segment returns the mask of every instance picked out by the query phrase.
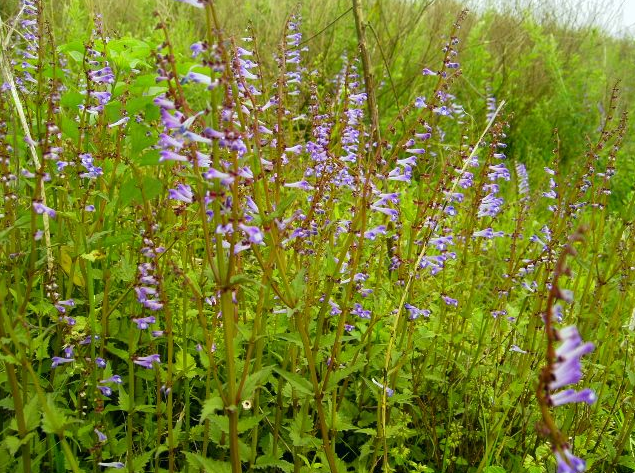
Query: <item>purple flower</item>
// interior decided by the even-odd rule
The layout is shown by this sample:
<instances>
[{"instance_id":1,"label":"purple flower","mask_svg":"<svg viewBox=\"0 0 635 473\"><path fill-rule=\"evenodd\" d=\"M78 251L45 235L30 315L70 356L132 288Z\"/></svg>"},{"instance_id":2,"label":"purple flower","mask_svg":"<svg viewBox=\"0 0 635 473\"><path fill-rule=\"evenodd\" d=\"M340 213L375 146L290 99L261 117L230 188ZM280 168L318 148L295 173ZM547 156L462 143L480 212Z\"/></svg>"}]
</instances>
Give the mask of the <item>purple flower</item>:
<instances>
[{"instance_id":1,"label":"purple flower","mask_svg":"<svg viewBox=\"0 0 635 473\"><path fill-rule=\"evenodd\" d=\"M101 442L106 442L107 440L107 436L96 428L95 427L94 431L98 438L98 441Z\"/></svg>"},{"instance_id":2,"label":"purple flower","mask_svg":"<svg viewBox=\"0 0 635 473\"><path fill-rule=\"evenodd\" d=\"M89 71L89 77L93 82L98 83L106 83L110 84L114 83L115 79L112 69L108 66L107 66L99 70Z\"/></svg>"},{"instance_id":3,"label":"purple flower","mask_svg":"<svg viewBox=\"0 0 635 473\"><path fill-rule=\"evenodd\" d=\"M108 128L112 128L125 124L129 121L130 117L124 117L119 120L108 125Z\"/></svg>"},{"instance_id":4,"label":"purple flower","mask_svg":"<svg viewBox=\"0 0 635 473\"><path fill-rule=\"evenodd\" d=\"M174 200L176 200L187 203L192 203L193 195L190 185L178 184L176 189L169 189L169 197Z\"/></svg>"},{"instance_id":5,"label":"purple flower","mask_svg":"<svg viewBox=\"0 0 635 473\"><path fill-rule=\"evenodd\" d=\"M573 389L568 389L549 395L550 405L557 406L568 403L573 403L584 402L588 404L593 404L597 399L595 392L592 389L586 388L580 391L576 391Z\"/></svg>"},{"instance_id":6,"label":"purple flower","mask_svg":"<svg viewBox=\"0 0 635 473\"><path fill-rule=\"evenodd\" d=\"M416 166L417 161L417 157L415 156L409 156L411 157L400 159L396 161L398 165L405 167L414 166Z\"/></svg>"},{"instance_id":7,"label":"purple flower","mask_svg":"<svg viewBox=\"0 0 635 473\"><path fill-rule=\"evenodd\" d=\"M106 386L98 385L97 388L104 396L108 397L112 394L112 390L110 387Z\"/></svg>"},{"instance_id":8,"label":"purple flower","mask_svg":"<svg viewBox=\"0 0 635 473\"><path fill-rule=\"evenodd\" d=\"M354 303L354 308L355 309L351 310L351 314L356 315L361 318L366 319L370 319L371 317L371 312L372 311L363 309L362 305L358 303Z\"/></svg>"},{"instance_id":9,"label":"purple flower","mask_svg":"<svg viewBox=\"0 0 635 473\"><path fill-rule=\"evenodd\" d=\"M159 162L170 161L187 162L188 158L187 157L171 151L167 150L161 150L160 155Z\"/></svg>"},{"instance_id":10,"label":"purple flower","mask_svg":"<svg viewBox=\"0 0 635 473\"><path fill-rule=\"evenodd\" d=\"M457 300L445 295L442 295L442 298L445 303L450 306L458 307L458 300Z\"/></svg>"},{"instance_id":11,"label":"purple flower","mask_svg":"<svg viewBox=\"0 0 635 473\"><path fill-rule=\"evenodd\" d=\"M137 298L138 302L142 303L146 301L147 300L147 296L153 296L157 294L157 289L150 287L138 286L134 288L137 295Z\"/></svg>"},{"instance_id":12,"label":"purple flower","mask_svg":"<svg viewBox=\"0 0 635 473\"><path fill-rule=\"evenodd\" d=\"M221 182L225 184L230 184L234 181L234 177L229 174L222 172L210 167L207 172L202 175L207 179L221 179Z\"/></svg>"},{"instance_id":13,"label":"purple flower","mask_svg":"<svg viewBox=\"0 0 635 473\"><path fill-rule=\"evenodd\" d=\"M249 226L242 224L239 224L239 228L244 231L247 235L250 242L254 244L264 244L264 236L262 232L259 227L253 226Z\"/></svg>"},{"instance_id":14,"label":"purple flower","mask_svg":"<svg viewBox=\"0 0 635 473\"><path fill-rule=\"evenodd\" d=\"M197 8L203 8L204 5L203 0L175 0L193 6Z\"/></svg>"},{"instance_id":15,"label":"purple flower","mask_svg":"<svg viewBox=\"0 0 635 473\"><path fill-rule=\"evenodd\" d=\"M372 380L373 384L374 384L379 387L387 393L385 394L389 397L392 397L394 394L394 390L384 385L373 378Z\"/></svg>"},{"instance_id":16,"label":"purple flower","mask_svg":"<svg viewBox=\"0 0 635 473\"><path fill-rule=\"evenodd\" d=\"M562 449L562 453L556 449L554 453L557 463L557 473L579 473L585 471L586 467L586 464L584 460L580 458L573 455L567 446Z\"/></svg>"},{"instance_id":17,"label":"purple flower","mask_svg":"<svg viewBox=\"0 0 635 473\"><path fill-rule=\"evenodd\" d=\"M137 329L143 330L148 328L150 324L154 324L156 322L156 318L153 316L149 316L147 317L131 319L137 324Z\"/></svg>"},{"instance_id":18,"label":"purple flower","mask_svg":"<svg viewBox=\"0 0 635 473\"><path fill-rule=\"evenodd\" d=\"M147 356L141 357L137 357L134 361L134 363L147 369L152 369L154 363L160 363L160 355L158 354L153 354Z\"/></svg>"},{"instance_id":19,"label":"purple flower","mask_svg":"<svg viewBox=\"0 0 635 473\"><path fill-rule=\"evenodd\" d=\"M106 360L100 357L97 357L95 360L96 365L101 368L105 368L106 366Z\"/></svg>"},{"instance_id":20,"label":"purple flower","mask_svg":"<svg viewBox=\"0 0 635 473\"><path fill-rule=\"evenodd\" d=\"M411 320L415 320L419 318L420 316L429 317L431 311L427 309L420 309L410 304L406 303L405 302L404 307L408 310L409 314L409 319Z\"/></svg>"},{"instance_id":21,"label":"purple flower","mask_svg":"<svg viewBox=\"0 0 635 473\"><path fill-rule=\"evenodd\" d=\"M582 340L575 326L570 326L562 329L557 332L557 338L563 343L554 351L557 359L552 368L552 373L553 379L548 386L550 390L554 390L570 384L574 384L580 381L582 377L580 357L593 351L594 345L590 342L582 344Z\"/></svg>"},{"instance_id":22,"label":"purple flower","mask_svg":"<svg viewBox=\"0 0 635 473\"><path fill-rule=\"evenodd\" d=\"M331 300L329 300L329 304L331 307L330 315L338 315L342 312L339 306L336 302L334 302Z\"/></svg>"},{"instance_id":23,"label":"purple flower","mask_svg":"<svg viewBox=\"0 0 635 473\"><path fill-rule=\"evenodd\" d=\"M125 466L125 464L121 462L99 462L98 465L101 466L109 468L123 469Z\"/></svg>"},{"instance_id":24,"label":"purple flower","mask_svg":"<svg viewBox=\"0 0 635 473\"><path fill-rule=\"evenodd\" d=\"M392 222L393 221L397 220L399 214L397 210L385 207L379 207L372 205L370 206L371 210L382 213L391 217Z\"/></svg>"},{"instance_id":25,"label":"purple flower","mask_svg":"<svg viewBox=\"0 0 635 473\"><path fill-rule=\"evenodd\" d=\"M417 97L415 100L414 105L415 103L415 107L419 108L423 108L427 106L425 102L425 97Z\"/></svg>"},{"instance_id":26,"label":"purple flower","mask_svg":"<svg viewBox=\"0 0 635 473\"><path fill-rule=\"evenodd\" d=\"M100 383L104 384L109 383L122 384L123 381L122 380L121 376L117 375L110 376L112 377L100 381Z\"/></svg>"},{"instance_id":27,"label":"purple flower","mask_svg":"<svg viewBox=\"0 0 635 473\"><path fill-rule=\"evenodd\" d=\"M364 237L370 240L375 240L378 235L381 234L385 235L387 232L387 227L384 225L380 225L376 227L368 230L364 233Z\"/></svg>"},{"instance_id":28,"label":"purple flower","mask_svg":"<svg viewBox=\"0 0 635 473\"><path fill-rule=\"evenodd\" d=\"M144 300L143 303L144 307L154 311L160 310L163 306L163 303L160 302L155 300Z\"/></svg>"},{"instance_id":29,"label":"purple flower","mask_svg":"<svg viewBox=\"0 0 635 473\"><path fill-rule=\"evenodd\" d=\"M61 364L73 362L76 360L73 358L66 358L56 357L52 357L52 363L51 367L54 368L60 365Z\"/></svg>"},{"instance_id":30,"label":"purple flower","mask_svg":"<svg viewBox=\"0 0 635 473\"><path fill-rule=\"evenodd\" d=\"M314 187L310 185L308 181L304 180L300 180L302 181L296 181L298 182L284 184L284 187L293 188L298 188L306 191L313 190L314 190Z\"/></svg>"},{"instance_id":31,"label":"purple flower","mask_svg":"<svg viewBox=\"0 0 635 473\"><path fill-rule=\"evenodd\" d=\"M49 217L54 218L56 217L56 211L40 202L36 202L38 201L32 203L34 211L38 214L42 214L46 213Z\"/></svg>"}]
</instances>

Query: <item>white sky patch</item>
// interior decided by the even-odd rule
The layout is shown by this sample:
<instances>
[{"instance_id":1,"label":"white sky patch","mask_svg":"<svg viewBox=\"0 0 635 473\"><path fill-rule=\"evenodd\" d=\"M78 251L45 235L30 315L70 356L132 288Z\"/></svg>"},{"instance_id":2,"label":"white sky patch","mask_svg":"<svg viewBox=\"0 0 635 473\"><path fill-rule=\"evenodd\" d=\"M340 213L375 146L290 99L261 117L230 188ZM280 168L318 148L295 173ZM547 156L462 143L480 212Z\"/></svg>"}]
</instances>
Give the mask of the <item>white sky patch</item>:
<instances>
[{"instance_id":1,"label":"white sky patch","mask_svg":"<svg viewBox=\"0 0 635 473\"><path fill-rule=\"evenodd\" d=\"M534 12L538 18L556 19L562 24L572 26L594 25L611 34L619 37L626 36L635 37L635 0L466 0L466 4L472 9L479 11L486 7L492 7L503 12L511 12L521 15L530 11Z\"/></svg>"}]
</instances>

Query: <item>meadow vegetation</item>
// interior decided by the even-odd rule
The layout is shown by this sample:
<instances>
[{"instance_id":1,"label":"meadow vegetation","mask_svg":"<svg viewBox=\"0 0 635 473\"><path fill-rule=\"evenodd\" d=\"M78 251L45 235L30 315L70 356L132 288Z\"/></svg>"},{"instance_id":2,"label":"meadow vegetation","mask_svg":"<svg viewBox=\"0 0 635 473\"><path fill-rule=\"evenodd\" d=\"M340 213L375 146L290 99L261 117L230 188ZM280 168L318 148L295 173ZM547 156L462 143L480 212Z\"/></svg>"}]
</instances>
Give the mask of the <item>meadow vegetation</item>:
<instances>
[{"instance_id":1,"label":"meadow vegetation","mask_svg":"<svg viewBox=\"0 0 635 473\"><path fill-rule=\"evenodd\" d=\"M140 472L311 471L516 473L635 472L635 234L634 140L628 114L634 102L635 42L548 12L487 10L470 13L455 1L325 0L321 2L172 0L20 0L0 4L0 194L0 471L52 472L117 471Z\"/></svg>"}]
</instances>

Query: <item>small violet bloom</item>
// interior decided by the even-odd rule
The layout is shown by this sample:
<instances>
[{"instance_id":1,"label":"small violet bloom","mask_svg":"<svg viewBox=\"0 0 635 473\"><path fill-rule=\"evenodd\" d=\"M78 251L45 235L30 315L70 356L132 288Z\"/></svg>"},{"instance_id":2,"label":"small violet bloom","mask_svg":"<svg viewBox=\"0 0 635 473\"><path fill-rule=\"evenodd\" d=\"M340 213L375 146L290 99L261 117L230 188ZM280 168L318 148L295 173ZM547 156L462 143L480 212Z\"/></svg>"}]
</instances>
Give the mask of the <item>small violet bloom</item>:
<instances>
[{"instance_id":1,"label":"small violet bloom","mask_svg":"<svg viewBox=\"0 0 635 473\"><path fill-rule=\"evenodd\" d=\"M154 365L154 363L160 363L160 358L159 354L154 354L142 357L137 357L134 361L134 363L147 369L152 369Z\"/></svg>"},{"instance_id":2,"label":"small violet bloom","mask_svg":"<svg viewBox=\"0 0 635 473\"><path fill-rule=\"evenodd\" d=\"M52 357L52 368L54 368L60 365L61 364L73 362L76 360L73 358L66 358L56 357Z\"/></svg>"}]
</instances>

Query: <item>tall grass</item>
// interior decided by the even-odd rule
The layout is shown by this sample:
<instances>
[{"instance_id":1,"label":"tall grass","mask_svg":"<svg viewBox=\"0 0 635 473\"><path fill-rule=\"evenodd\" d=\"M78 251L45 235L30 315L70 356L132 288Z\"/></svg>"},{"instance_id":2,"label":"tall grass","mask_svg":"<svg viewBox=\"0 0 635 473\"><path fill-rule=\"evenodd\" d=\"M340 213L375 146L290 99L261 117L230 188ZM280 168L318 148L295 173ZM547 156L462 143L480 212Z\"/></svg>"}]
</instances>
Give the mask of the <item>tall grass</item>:
<instances>
[{"instance_id":1,"label":"tall grass","mask_svg":"<svg viewBox=\"0 0 635 473\"><path fill-rule=\"evenodd\" d=\"M619 57L631 57L633 44L591 31L573 31L495 13L473 16L445 4L325 2L322 18L306 6L245 1L243 10L208 2L69 2L26 1L2 54L0 163L3 204L0 233L0 471L305 471L383 471L458 472L629 471L634 466L633 344L634 211L627 107L632 92L608 85ZM562 388L579 389L564 406Z\"/></svg>"}]
</instances>

